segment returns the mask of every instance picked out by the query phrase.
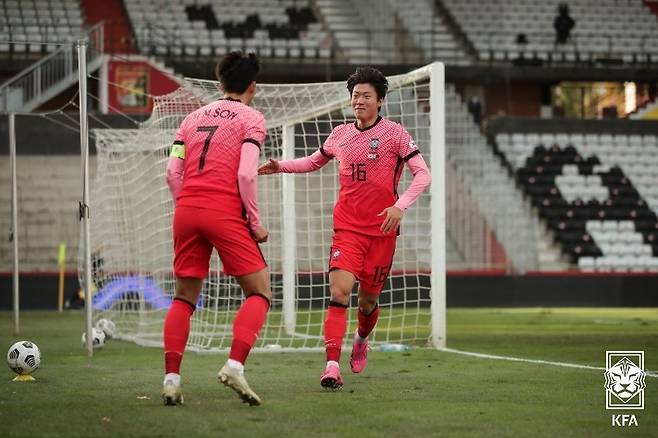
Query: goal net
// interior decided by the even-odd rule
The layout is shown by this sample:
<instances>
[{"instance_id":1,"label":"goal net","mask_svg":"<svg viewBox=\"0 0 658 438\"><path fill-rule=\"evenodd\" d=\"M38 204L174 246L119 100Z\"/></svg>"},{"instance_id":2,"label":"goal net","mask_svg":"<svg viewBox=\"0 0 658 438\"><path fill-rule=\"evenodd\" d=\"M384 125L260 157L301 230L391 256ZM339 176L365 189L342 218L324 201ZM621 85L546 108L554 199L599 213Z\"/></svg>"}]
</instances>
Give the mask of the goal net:
<instances>
[{"instance_id":1,"label":"goal net","mask_svg":"<svg viewBox=\"0 0 658 438\"><path fill-rule=\"evenodd\" d=\"M162 346L162 323L174 292L172 231L173 203L165 181L166 164L175 133L184 117L194 110L221 97L216 81L187 79L179 90L155 99L153 114L138 130L96 130L97 166L96 177L91 186L91 240L94 319L109 318L116 324L118 337L141 345ZM445 267L443 245L444 227L440 221L438 200L443 198L443 172L437 171L443 164L443 65L436 63L407 74L389 77L390 86L381 115L403 124L416 141L430 167L436 167L432 187L405 214L391 273L380 298L381 314L372 342L441 346L445 341ZM263 223L271 234L267 243L260 245L270 270L273 297L271 310L254 348L277 349L323 349L322 325L329 298L327 267L332 235L332 213L339 187L335 159L320 171L304 174L279 174L259 177L259 204ZM266 116L268 134L260 160L303 157L317 150L335 126L354 121L344 81L307 84L260 84L252 105ZM232 319L244 296L234 279L224 274L219 257L213 253L210 275L206 280L192 320L188 349L222 351L230 347ZM350 307L346 342L356 329L356 293ZM412 177L406 168L398 192L403 193Z\"/></svg>"}]
</instances>

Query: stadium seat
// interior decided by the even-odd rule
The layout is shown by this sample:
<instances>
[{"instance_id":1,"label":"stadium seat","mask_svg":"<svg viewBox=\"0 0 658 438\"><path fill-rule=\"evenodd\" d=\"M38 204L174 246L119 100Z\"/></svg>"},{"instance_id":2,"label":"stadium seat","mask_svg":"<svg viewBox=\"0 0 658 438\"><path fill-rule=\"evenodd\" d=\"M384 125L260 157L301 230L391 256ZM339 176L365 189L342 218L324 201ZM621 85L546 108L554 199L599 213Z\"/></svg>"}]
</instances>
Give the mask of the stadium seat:
<instances>
[{"instance_id":1,"label":"stadium seat","mask_svg":"<svg viewBox=\"0 0 658 438\"><path fill-rule=\"evenodd\" d=\"M6 1L0 4L0 8L3 12L0 22L0 52L11 52L15 54L28 54L36 56L53 51L58 47L52 43L62 43L80 34L84 24L79 2L73 2L67 3L65 8L61 3L53 1L30 1L12 2ZM42 42L52 44L43 46Z\"/></svg>"},{"instance_id":2,"label":"stadium seat","mask_svg":"<svg viewBox=\"0 0 658 438\"><path fill-rule=\"evenodd\" d=\"M564 253L582 270L647 270L657 255L658 227L656 216L658 209L658 191L656 166L652 158L647 158L647 144L653 144L656 137L631 135L553 133L549 134L500 133L495 136L497 146L516 173L516 179L550 229L555 233L554 239L561 245ZM541 144L553 144L547 148ZM606 161L599 165L601 159Z\"/></svg>"},{"instance_id":3,"label":"stadium seat","mask_svg":"<svg viewBox=\"0 0 658 438\"><path fill-rule=\"evenodd\" d=\"M656 18L642 2L626 2L611 0L602 0L595 3L581 2L569 2L570 15L576 22L566 45L555 45L555 33L552 24L557 12L558 0L515 0L502 3L496 2L484 3L478 0L444 0L444 4L472 42L482 59L492 59L496 61L506 61L515 58L520 52L524 52L524 57L554 63L574 62L579 61L619 60L626 63L646 61L648 53L658 50L658 43L652 44L653 40L658 38L658 28ZM523 30L527 44L516 43L519 29Z\"/></svg>"},{"instance_id":4,"label":"stadium seat","mask_svg":"<svg viewBox=\"0 0 658 438\"><path fill-rule=\"evenodd\" d=\"M143 53L169 54L175 56L183 55L192 57L220 56L230 50L243 50L254 51L265 57L322 57L320 49L328 36L314 15L307 0L288 0L284 2L275 0L236 3L228 0L212 0L200 6L194 0L187 0L181 3L163 3L152 0L126 0L125 5L137 37L138 46ZM303 49L299 42L302 36L305 42Z\"/></svg>"}]
</instances>

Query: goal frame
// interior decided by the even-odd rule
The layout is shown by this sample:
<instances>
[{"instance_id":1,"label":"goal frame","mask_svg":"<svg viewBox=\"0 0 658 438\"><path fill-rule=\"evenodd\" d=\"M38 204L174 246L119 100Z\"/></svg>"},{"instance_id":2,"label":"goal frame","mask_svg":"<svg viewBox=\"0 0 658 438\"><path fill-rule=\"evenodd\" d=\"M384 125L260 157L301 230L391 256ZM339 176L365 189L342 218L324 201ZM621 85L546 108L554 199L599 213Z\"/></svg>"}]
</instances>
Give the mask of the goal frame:
<instances>
[{"instance_id":1,"label":"goal frame","mask_svg":"<svg viewBox=\"0 0 658 438\"><path fill-rule=\"evenodd\" d=\"M428 345L440 349L446 347L446 270L445 177L446 155L445 134L445 69L442 63L436 62L391 79L391 86L401 86L420 80L428 80L429 125L429 162L433 178L429 189L430 199L430 235L429 235L431 255L429 277L430 319L430 336ZM297 305L297 275L295 262L297 257L295 195L295 174L282 174L282 203L281 270L282 292L281 322L283 330L288 336L300 336L296 331ZM281 159L295 159L295 125L300 123L299 117L292 116L283 123L278 119L274 125L281 127ZM304 113L304 118L316 116L337 109L335 104L325 104ZM301 351L318 348L284 348L274 351ZM193 350L205 351L202 347L187 347ZM146 345L156 345L148 341L139 343ZM254 347L259 350L264 348Z\"/></svg>"},{"instance_id":2,"label":"goal frame","mask_svg":"<svg viewBox=\"0 0 658 438\"><path fill-rule=\"evenodd\" d=\"M430 166L433 177L430 189L431 199L430 203L431 243L432 254L431 263L431 343L437 349L446 348L447 343L446 322L446 278L445 235L446 231L445 220L445 109L445 65L439 62L435 62L408 74L428 74L430 82ZM295 286L296 273L295 269L296 247L296 235L294 226L296 222L295 201L295 174L282 174L284 221L282 239L283 260L282 269L283 295L283 316L286 333L293 336L296 327ZM283 160L295 159L294 150L295 128L294 123L283 126Z\"/></svg>"}]
</instances>

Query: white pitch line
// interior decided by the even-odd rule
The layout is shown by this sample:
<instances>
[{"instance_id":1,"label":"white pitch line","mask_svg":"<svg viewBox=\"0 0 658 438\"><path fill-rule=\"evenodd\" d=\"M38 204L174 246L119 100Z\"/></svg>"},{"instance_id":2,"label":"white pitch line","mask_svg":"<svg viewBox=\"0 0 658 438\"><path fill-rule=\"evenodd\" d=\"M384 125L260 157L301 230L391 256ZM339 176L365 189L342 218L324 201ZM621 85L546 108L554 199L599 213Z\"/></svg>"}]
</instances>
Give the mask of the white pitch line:
<instances>
[{"instance_id":1,"label":"white pitch line","mask_svg":"<svg viewBox=\"0 0 658 438\"><path fill-rule=\"evenodd\" d=\"M443 348L438 350L440 351L485 359L499 360L503 360L528 363L540 364L564 367L573 368L606 371L606 368L593 366L561 362L557 362L542 360L511 357L464 351L448 348ZM658 378L658 372L645 370L647 376L655 378Z\"/></svg>"}]
</instances>

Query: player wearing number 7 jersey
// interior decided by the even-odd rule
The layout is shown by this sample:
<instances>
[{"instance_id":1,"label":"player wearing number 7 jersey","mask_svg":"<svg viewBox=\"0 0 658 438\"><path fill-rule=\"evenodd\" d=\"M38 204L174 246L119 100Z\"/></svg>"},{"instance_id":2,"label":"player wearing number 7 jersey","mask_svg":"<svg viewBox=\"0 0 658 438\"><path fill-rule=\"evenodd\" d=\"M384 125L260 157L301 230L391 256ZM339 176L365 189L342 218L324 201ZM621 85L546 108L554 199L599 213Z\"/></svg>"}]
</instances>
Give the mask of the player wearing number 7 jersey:
<instances>
[{"instance_id":1,"label":"player wearing number 7 jersey","mask_svg":"<svg viewBox=\"0 0 658 438\"><path fill-rule=\"evenodd\" d=\"M267 241L268 233L261 223L257 200L257 173L260 148L266 136L265 122L262 114L249 106L256 91L255 77L259 70L259 63L254 54L244 55L240 52L231 52L218 63L217 74L224 92L224 98L198 109L187 116L182 123L176 137L167 167L167 181L176 204L173 221L175 296L164 322L165 377L163 387L163 400L166 405L181 404L180 365L190 329L190 320L209 269L209 262L213 247L218 251L225 273L235 276L246 297L233 322L233 337L228 360L218 373L219 381L235 390L244 402L254 405L260 405L260 398L251 390L244 377L244 364L263 324L270 304L271 294L268 269L258 244Z\"/></svg>"},{"instance_id":2,"label":"player wearing number 7 jersey","mask_svg":"<svg viewBox=\"0 0 658 438\"><path fill-rule=\"evenodd\" d=\"M324 323L324 335L327 363L320 382L323 387L335 390L343 386L339 365L342 342L347 326L347 309L354 282L359 279L358 306L358 328L355 334L350 364L353 372L358 373L365 369L368 349L367 338L375 326L379 315L378 298L391 268L400 222L406 209L412 205L430 183L430 173L414 141L404 127L379 115L388 87L388 82L382 73L372 67L360 67L348 78L347 85L356 122L336 126L319 150L304 158L284 161L270 160L259 168L259 174L309 172L319 169L334 158L338 159L340 188L334 211L334 235L329 257L330 300ZM403 196L398 196L397 187L405 164L415 176Z\"/></svg>"}]
</instances>

